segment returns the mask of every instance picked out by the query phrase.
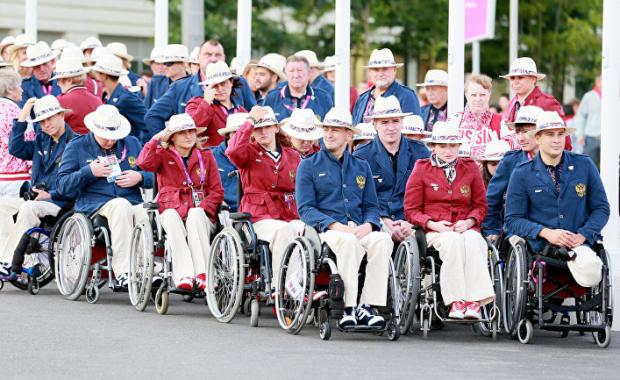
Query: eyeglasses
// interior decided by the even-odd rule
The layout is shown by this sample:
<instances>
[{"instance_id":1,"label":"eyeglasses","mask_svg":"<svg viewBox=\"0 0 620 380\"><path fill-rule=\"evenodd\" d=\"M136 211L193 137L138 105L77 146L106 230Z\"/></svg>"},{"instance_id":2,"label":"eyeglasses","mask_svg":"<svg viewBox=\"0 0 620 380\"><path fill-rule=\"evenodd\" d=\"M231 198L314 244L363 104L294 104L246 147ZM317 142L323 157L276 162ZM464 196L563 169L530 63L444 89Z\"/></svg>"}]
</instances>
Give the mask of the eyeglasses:
<instances>
[{"instance_id":1,"label":"eyeglasses","mask_svg":"<svg viewBox=\"0 0 620 380\"><path fill-rule=\"evenodd\" d=\"M180 62L166 62L162 64L165 66L168 67L174 66L173 65Z\"/></svg>"}]
</instances>

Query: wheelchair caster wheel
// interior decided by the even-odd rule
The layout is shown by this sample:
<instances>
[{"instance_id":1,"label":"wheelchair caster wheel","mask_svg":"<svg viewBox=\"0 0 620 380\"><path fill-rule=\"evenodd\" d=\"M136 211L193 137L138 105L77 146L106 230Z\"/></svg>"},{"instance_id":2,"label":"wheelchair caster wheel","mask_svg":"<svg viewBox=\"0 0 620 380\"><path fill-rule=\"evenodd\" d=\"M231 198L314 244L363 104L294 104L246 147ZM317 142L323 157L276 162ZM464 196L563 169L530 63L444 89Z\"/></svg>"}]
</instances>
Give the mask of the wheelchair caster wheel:
<instances>
[{"instance_id":1,"label":"wheelchair caster wheel","mask_svg":"<svg viewBox=\"0 0 620 380\"><path fill-rule=\"evenodd\" d=\"M521 320L518 325L517 328L517 337L522 344L529 344L533 336L533 327L532 323L528 320Z\"/></svg>"},{"instance_id":2,"label":"wheelchair caster wheel","mask_svg":"<svg viewBox=\"0 0 620 380\"><path fill-rule=\"evenodd\" d=\"M560 323L562 325L568 326L570 323L570 319L567 315L563 315L561 318ZM570 331L568 330L564 330L562 331L561 332L561 338L566 338L569 334Z\"/></svg>"},{"instance_id":3,"label":"wheelchair caster wheel","mask_svg":"<svg viewBox=\"0 0 620 380\"><path fill-rule=\"evenodd\" d=\"M396 321L392 320L389 325L387 331L387 335L389 340L392 341L397 341L400 337L400 323L396 323L394 322Z\"/></svg>"},{"instance_id":4,"label":"wheelchair caster wheel","mask_svg":"<svg viewBox=\"0 0 620 380\"><path fill-rule=\"evenodd\" d=\"M250 324L253 328L258 326L260 311L260 307L259 303L256 299L252 299L250 303Z\"/></svg>"},{"instance_id":5,"label":"wheelchair caster wheel","mask_svg":"<svg viewBox=\"0 0 620 380\"><path fill-rule=\"evenodd\" d=\"M422 320L422 330L423 338L426 339L428 338L428 333L430 329L430 320L425 318L425 319Z\"/></svg>"},{"instance_id":6,"label":"wheelchair caster wheel","mask_svg":"<svg viewBox=\"0 0 620 380\"><path fill-rule=\"evenodd\" d=\"M602 348L606 348L609 346L611 339L611 330L609 326L606 326L604 330L592 333L594 339L597 345Z\"/></svg>"},{"instance_id":7,"label":"wheelchair caster wheel","mask_svg":"<svg viewBox=\"0 0 620 380\"><path fill-rule=\"evenodd\" d=\"M321 339L324 340L329 340L331 336L331 327L328 320L323 322L319 325L319 334Z\"/></svg>"},{"instance_id":8,"label":"wheelchair caster wheel","mask_svg":"<svg viewBox=\"0 0 620 380\"><path fill-rule=\"evenodd\" d=\"M167 313L169 304L169 293L167 289L163 287L160 287L156 293L155 302L156 309L159 315L164 315Z\"/></svg>"},{"instance_id":9,"label":"wheelchair caster wheel","mask_svg":"<svg viewBox=\"0 0 620 380\"><path fill-rule=\"evenodd\" d=\"M242 308L242 313L246 315L247 317L251 317L251 305L252 299L250 296L243 301Z\"/></svg>"},{"instance_id":10,"label":"wheelchair caster wheel","mask_svg":"<svg viewBox=\"0 0 620 380\"><path fill-rule=\"evenodd\" d=\"M4 281L2 280L0 280L0 290L2 290L4 286Z\"/></svg>"},{"instance_id":11,"label":"wheelchair caster wheel","mask_svg":"<svg viewBox=\"0 0 620 380\"><path fill-rule=\"evenodd\" d=\"M493 320L491 323L491 332L490 330L492 340L495 341L497 340L497 336L499 329L497 320Z\"/></svg>"},{"instance_id":12,"label":"wheelchair caster wheel","mask_svg":"<svg viewBox=\"0 0 620 380\"><path fill-rule=\"evenodd\" d=\"M35 279L37 278L30 278L28 282L27 289L28 293L32 295L36 295L39 293L40 287L38 281Z\"/></svg>"},{"instance_id":13,"label":"wheelchair caster wheel","mask_svg":"<svg viewBox=\"0 0 620 380\"><path fill-rule=\"evenodd\" d=\"M86 290L86 294L85 294L87 302L90 304L94 304L97 303L100 297L100 291L98 287L94 286L89 286Z\"/></svg>"},{"instance_id":14,"label":"wheelchair caster wheel","mask_svg":"<svg viewBox=\"0 0 620 380\"><path fill-rule=\"evenodd\" d=\"M195 297L194 295L184 295L183 297L183 301L188 303L192 303Z\"/></svg>"}]
</instances>

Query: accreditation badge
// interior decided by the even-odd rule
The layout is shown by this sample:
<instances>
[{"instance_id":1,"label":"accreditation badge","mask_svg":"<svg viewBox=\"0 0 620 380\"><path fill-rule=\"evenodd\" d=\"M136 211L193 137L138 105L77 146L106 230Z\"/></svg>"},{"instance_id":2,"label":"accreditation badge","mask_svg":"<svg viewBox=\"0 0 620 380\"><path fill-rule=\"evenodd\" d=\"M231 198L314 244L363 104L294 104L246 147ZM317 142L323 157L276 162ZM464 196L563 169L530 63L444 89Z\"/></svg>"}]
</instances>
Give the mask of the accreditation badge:
<instances>
[{"instance_id":1,"label":"accreditation badge","mask_svg":"<svg viewBox=\"0 0 620 380\"><path fill-rule=\"evenodd\" d=\"M584 196L586 193L586 185L581 183L580 183L576 185L575 188L577 194L580 198Z\"/></svg>"},{"instance_id":2,"label":"accreditation badge","mask_svg":"<svg viewBox=\"0 0 620 380\"><path fill-rule=\"evenodd\" d=\"M201 203L204 198L204 195L202 191L197 191L192 189L192 194L193 202L195 207L199 207Z\"/></svg>"}]
</instances>

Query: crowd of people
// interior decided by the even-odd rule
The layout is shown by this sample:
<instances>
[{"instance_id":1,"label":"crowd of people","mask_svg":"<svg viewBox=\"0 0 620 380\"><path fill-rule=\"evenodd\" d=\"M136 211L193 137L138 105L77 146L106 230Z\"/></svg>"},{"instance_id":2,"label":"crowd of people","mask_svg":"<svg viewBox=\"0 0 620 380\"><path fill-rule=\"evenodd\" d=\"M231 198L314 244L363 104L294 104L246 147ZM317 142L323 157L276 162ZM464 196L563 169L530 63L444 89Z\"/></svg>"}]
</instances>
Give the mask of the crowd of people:
<instances>
[{"instance_id":1,"label":"crowd of people","mask_svg":"<svg viewBox=\"0 0 620 380\"><path fill-rule=\"evenodd\" d=\"M249 213L258 238L269 243L275 279L286 247L305 225L313 227L335 254L345 288L345 309L340 325L378 325L385 322L373 307L386 305L388 264L393 248L419 228L425 230L428 244L438 250L442 261L441 292L452 319L481 319L480 307L492 301L495 295L486 263L487 244L518 234L538 251L546 242L571 250L570 271L579 284L590 288L600 281L601 261L592 250L609 216L609 205L596 166L600 141L600 82L587 94L571 124L567 126L562 104L538 85L545 77L530 57L516 58L504 78L516 95L500 104L506 111L497 114L491 107L492 79L485 75L467 75L465 86L466 109L452 116L447 112L448 74L441 69L431 69L414 89L396 80L400 66L388 48L374 50L365 65L370 87L359 95L352 87L350 109L334 108L335 58L327 56L322 63L310 49L286 57L272 52L244 67L228 66L222 44L212 39L191 51L178 43L154 49L146 61L153 73L148 82L130 69L133 58L121 42L104 45L93 36L77 45L61 40L51 45L21 35L3 39L0 48L0 275L18 277L22 264L13 254L22 234L48 215L56 215L64 208L108 218L111 235L114 273L120 286L128 285L130 230L145 217L143 190L157 186L156 200L173 253L173 278L178 289L205 289L207 257L220 203L226 202L231 209ZM365 282L358 301L358 273L362 259L367 258ZM573 146L583 147L590 156L571 152ZM24 191L37 194L30 200L22 199ZM416 89L424 91L424 102Z\"/></svg>"}]
</instances>

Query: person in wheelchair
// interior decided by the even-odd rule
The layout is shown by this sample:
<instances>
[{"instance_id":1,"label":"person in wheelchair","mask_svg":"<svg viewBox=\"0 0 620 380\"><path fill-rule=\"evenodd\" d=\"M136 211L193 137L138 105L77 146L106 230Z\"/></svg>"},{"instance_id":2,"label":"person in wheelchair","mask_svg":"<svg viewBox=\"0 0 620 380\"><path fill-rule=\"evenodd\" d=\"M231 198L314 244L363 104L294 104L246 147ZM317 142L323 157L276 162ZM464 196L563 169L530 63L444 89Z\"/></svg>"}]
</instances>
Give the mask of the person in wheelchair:
<instances>
[{"instance_id":1,"label":"person in wheelchair","mask_svg":"<svg viewBox=\"0 0 620 380\"><path fill-rule=\"evenodd\" d=\"M430 157L430 151L421 141L408 140L402 133L404 117L412 113L402 113L398 99L394 96L377 98L373 112L370 116L378 135L368 144L362 145L354 152L354 156L359 157L367 161L371 168L381 211L383 230L391 235L394 241L401 242L412 233L413 226L404 218L403 207L405 186L417 160Z\"/></svg>"},{"instance_id":2,"label":"person in wheelchair","mask_svg":"<svg viewBox=\"0 0 620 380\"><path fill-rule=\"evenodd\" d=\"M233 164L225 153L229 142L239 128L246 120L249 114L245 112L238 112L228 116L226 120L226 127L218 130L218 133L226 139L211 151L215 159L220 176L221 183L224 190L224 200L229 207L231 212L235 212L238 210L239 194L237 174L237 167Z\"/></svg>"},{"instance_id":3,"label":"person in wheelchair","mask_svg":"<svg viewBox=\"0 0 620 380\"><path fill-rule=\"evenodd\" d=\"M239 171L243 193L239 211L249 213L258 239L268 242L272 257L272 286L278 277L280 262L287 246L303 228L303 223L299 222L295 199L295 181L297 169L302 157L295 150L281 143L285 136L280 136L278 122L271 107L255 106L250 112L246 121L239 129L229 142L226 154Z\"/></svg>"},{"instance_id":4,"label":"person in wheelchair","mask_svg":"<svg viewBox=\"0 0 620 380\"><path fill-rule=\"evenodd\" d=\"M388 286L389 262L393 247L393 242L389 234L381 231L380 209L370 166L365 160L351 155L347 148L356 130L352 125L352 118L348 110L339 110L333 107L326 115L323 123L323 139L321 150L301 162L295 187L299 213L303 222L317 230L322 241L335 253L338 269L344 284L345 313L339 323L342 328L354 326L359 324L371 326L385 326L385 319L376 313L371 306L386 306ZM363 257L367 256L366 277L358 307L358 274Z\"/></svg>"},{"instance_id":5,"label":"person in wheelchair","mask_svg":"<svg viewBox=\"0 0 620 380\"><path fill-rule=\"evenodd\" d=\"M198 149L197 142L196 126L190 115L183 113L171 117L166 128L152 137L150 141L146 143L137 160L137 164L142 169L157 174L158 188L157 200L163 228L170 243L172 255L173 279L177 288L190 291L195 287L203 292L206 286L206 262L210 247L210 236L214 229L218 209L224 198L224 194L215 160L211 151Z\"/></svg>"},{"instance_id":6,"label":"person in wheelchair","mask_svg":"<svg viewBox=\"0 0 620 380\"><path fill-rule=\"evenodd\" d=\"M530 161L538 152L538 143L535 137L527 132L536 129L536 123L537 117L544 111L536 106L529 105L521 107L518 111L515 121L506 123L507 127L514 130L517 141L521 148L507 152L500 161L495 173L490 180L487 187L487 193L488 213L482 225L482 229L484 234L490 241L495 243L503 230L504 200L510 178L516 166L520 163Z\"/></svg>"},{"instance_id":7,"label":"person in wheelchair","mask_svg":"<svg viewBox=\"0 0 620 380\"><path fill-rule=\"evenodd\" d=\"M567 128L561 117L555 112L543 112L538 118L535 130L528 132L538 140L539 153L533 160L519 164L513 173L508 186L506 209L506 226L509 233L519 236L527 240L531 249L536 253L541 252L547 244L567 248L569 257L559 257L566 260L570 271L577 283L585 288L597 285L601 279L602 262L592 248L601 237L601 231L607 222L610 214L610 208L600 176L594 163L588 156L564 150L565 146L565 138L573 129Z\"/></svg>"},{"instance_id":8,"label":"person in wheelchair","mask_svg":"<svg viewBox=\"0 0 620 380\"><path fill-rule=\"evenodd\" d=\"M131 129L129 121L121 115L116 107L104 104L85 117L84 122L90 132L85 135L75 137L66 148L61 161L58 176L58 191L64 196L75 199L75 211L87 214L92 217L99 215L107 219L110 232L113 255L112 266L119 287L126 287L128 282L131 232L135 223L148 220L145 209L140 205L143 201L140 188L153 188L153 174L142 170L138 167L136 160L143 146L135 136L128 136Z\"/></svg>"},{"instance_id":9,"label":"person in wheelchair","mask_svg":"<svg viewBox=\"0 0 620 380\"><path fill-rule=\"evenodd\" d=\"M12 261L13 255L23 234L29 229L39 226L41 218L48 216L56 216L62 208L67 205L68 199L58 192L57 185L58 164L66 147L73 135L71 128L65 124L63 116L68 110L62 108L54 96L49 95L38 99L32 98L27 101L18 118L14 122L14 126L10 134L9 147L9 153L23 160L32 160L32 181L34 185L28 193L29 200L18 198L0 198L0 234L3 238L0 247L0 270L3 274L8 275L8 263L12 262L10 277L15 279L21 272L23 261L23 255ZM28 125L27 120L34 106L35 117L32 122L39 122L40 129L36 136L35 140L26 140L25 135ZM13 218L17 213L17 217L14 223Z\"/></svg>"},{"instance_id":10,"label":"person in wheelchair","mask_svg":"<svg viewBox=\"0 0 620 380\"><path fill-rule=\"evenodd\" d=\"M434 247L438 252L441 260L440 281L441 294L445 305L451 305L448 317L454 319L481 319L480 306L491 302L495 295L487 264L488 247L480 232L480 225L486 214L487 209L484 186L478 166L475 161L469 158L459 158L458 153L462 141L457 127L444 122L437 122L434 126L431 137L424 140L430 145L433 152L430 158L418 161L407 183L405 194L404 209L405 216L409 222L424 229L429 247Z\"/></svg>"}]
</instances>

